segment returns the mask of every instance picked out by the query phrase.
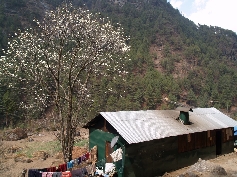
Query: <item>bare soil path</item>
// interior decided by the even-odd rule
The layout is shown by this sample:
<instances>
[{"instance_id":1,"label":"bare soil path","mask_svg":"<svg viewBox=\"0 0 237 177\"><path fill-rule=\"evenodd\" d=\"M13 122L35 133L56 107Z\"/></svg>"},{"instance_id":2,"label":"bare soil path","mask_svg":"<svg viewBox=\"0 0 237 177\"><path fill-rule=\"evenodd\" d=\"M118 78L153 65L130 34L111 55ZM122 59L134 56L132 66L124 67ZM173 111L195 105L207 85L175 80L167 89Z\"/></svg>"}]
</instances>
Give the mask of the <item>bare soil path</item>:
<instances>
[{"instance_id":1,"label":"bare soil path","mask_svg":"<svg viewBox=\"0 0 237 177\"><path fill-rule=\"evenodd\" d=\"M57 142L56 135L55 137L54 132L48 132L44 131L46 132L41 132L28 137L27 139L23 139L16 141L1 141L0 144L0 177L17 177L21 176L23 169L30 169L47 168L60 165L64 163L62 154L60 152L60 146ZM81 147L75 147L73 152L73 156L78 157L84 154L87 150L87 146ZM27 172L26 175L27 177Z\"/></svg>"},{"instance_id":2,"label":"bare soil path","mask_svg":"<svg viewBox=\"0 0 237 177\"><path fill-rule=\"evenodd\" d=\"M234 153L231 153L219 156L216 158L208 160L200 160L194 164L190 166L168 173L164 174L163 177L178 177L176 176L183 177L237 177L237 152L232 152Z\"/></svg>"}]
</instances>

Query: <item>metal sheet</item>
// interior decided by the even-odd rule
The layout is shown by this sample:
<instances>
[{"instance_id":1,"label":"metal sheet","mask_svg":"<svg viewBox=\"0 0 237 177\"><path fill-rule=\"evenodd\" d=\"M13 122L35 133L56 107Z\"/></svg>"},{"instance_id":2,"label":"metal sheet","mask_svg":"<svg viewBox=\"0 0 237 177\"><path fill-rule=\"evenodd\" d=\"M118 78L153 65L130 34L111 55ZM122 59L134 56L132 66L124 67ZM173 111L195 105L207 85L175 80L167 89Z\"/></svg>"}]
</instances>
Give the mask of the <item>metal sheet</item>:
<instances>
[{"instance_id":1,"label":"metal sheet","mask_svg":"<svg viewBox=\"0 0 237 177\"><path fill-rule=\"evenodd\" d=\"M237 122L214 108L197 108L189 113L189 118L192 125L184 125L175 118L179 118L179 111L175 110L158 110L136 111L130 111L108 112L102 112L100 113L118 132L129 144L136 143L173 136L192 133L196 132L200 132L210 130L219 129L237 126Z\"/></svg>"}]
</instances>

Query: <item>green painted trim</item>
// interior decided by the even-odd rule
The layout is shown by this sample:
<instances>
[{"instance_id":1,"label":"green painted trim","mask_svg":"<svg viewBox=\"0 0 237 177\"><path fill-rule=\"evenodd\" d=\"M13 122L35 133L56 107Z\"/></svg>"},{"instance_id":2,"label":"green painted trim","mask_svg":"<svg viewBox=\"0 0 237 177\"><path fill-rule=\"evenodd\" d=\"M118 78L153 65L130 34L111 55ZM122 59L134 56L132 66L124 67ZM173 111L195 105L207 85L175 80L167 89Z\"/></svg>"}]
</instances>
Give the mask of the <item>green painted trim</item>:
<instances>
[{"instance_id":1,"label":"green painted trim","mask_svg":"<svg viewBox=\"0 0 237 177\"><path fill-rule=\"evenodd\" d=\"M105 132L101 130L91 128L89 131L89 147L90 149L94 147L95 146L97 146L98 157L98 161L101 161L105 159L105 150L106 141L112 142L111 141L115 136L119 136L108 132ZM124 139L120 136L117 143L116 144L113 149L115 150L121 147L122 147L123 153L123 160L121 161L116 162L115 165L118 172L118 176L121 177L123 177L123 168L125 164L125 152Z\"/></svg>"},{"instance_id":2,"label":"green painted trim","mask_svg":"<svg viewBox=\"0 0 237 177\"><path fill-rule=\"evenodd\" d=\"M98 151L98 160L101 160L105 158L105 147L106 141L112 142L111 141L116 135L96 129L90 129L89 140L89 147L90 149L94 147L96 145L97 145Z\"/></svg>"}]
</instances>

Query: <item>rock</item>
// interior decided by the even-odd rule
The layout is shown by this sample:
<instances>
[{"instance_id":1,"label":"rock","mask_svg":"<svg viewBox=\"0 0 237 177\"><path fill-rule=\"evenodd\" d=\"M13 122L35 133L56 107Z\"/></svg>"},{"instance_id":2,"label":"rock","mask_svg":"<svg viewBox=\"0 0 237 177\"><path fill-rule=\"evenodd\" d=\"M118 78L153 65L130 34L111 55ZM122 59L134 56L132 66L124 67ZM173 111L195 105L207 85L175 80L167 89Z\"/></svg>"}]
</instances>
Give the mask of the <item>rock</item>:
<instances>
[{"instance_id":1,"label":"rock","mask_svg":"<svg viewBox=\"0 0 237 177\"><path fill-rule=\"evenodd\" d=\"M49 154L44 151L38 151L34 153L33 154L33 158L36 159L46 160L49 156Z\"/></svg>"},{"instance_id":2,"label":"rock","mask_svg":"<svg viewBox=\"0 0 237 177\"><path fill-rule=\"evenodd\" d=\"M24 168L21 172L19 176L20 177L25 177L27 172L27 169Z\"/></svg>"},{"instance_id":3,"label":"rock","mask_svg":"<svg viewBox=\"0 0 237 177\"><path fill-rule=\"evenodd\" d=\"M22 150L22 147L19 147L15 145L7 149L7 153L14 153L18 152Z\"/></svg>"},{"instance_id":4,"label":"rock","mask_svg":"<svg viewBox=\"0 0 237 177\"><path fill-rule=\"evenodd\" d=\"M227 175L227 173L223 167L219 166L217 166L213 167L213 169L211 171L212 174L217 175Z\"/></svg>"},{"instance_id":5,"label":"rock","mask_svg":"<svg viewBox=\"0 0 237 177\"><path fill-rule=\"evenodd\" d=\"M31 132L27 132L27 136L32 136L35 135Z\"/></svg>"},{"instance_id":6,"label":"rock","mask_svg":"<svg viewBox=\"0 0 237 177\"><path fill-rule=\"evenodd\" d=\"M19 128L16 128L12 130L8 130L3 133L3 140L10 141L16 141L22 139L24 139L28 137L27 134L23 129Z\"/></svg>"},{"instance_id":7,"label":"rock","mask_svg":"<svg viewBox=\"0 0 237 177\"><path fill-rule=\"evenodd\" d=\"M19 154L15 156L14 159L15 162L24 162L26 159L25 155L21 154Z\"/></svg>"},{"instance_id":8,"label":"rock","mask_svg":"<svg viewBox=\"0 0 237 177\"><path fill-rule=\"evenodd\" d=\"M34 161L29 158L26 159L22 162L26 163L30 163Z\"/></svg>"},{"instance_id":9,"label":"rock","mask_svg":"<svg viewBox=\"0 0 237 177\"><path fill-rule=\"evenodd\" d=\"M177 177L198 177L198 175L193 172L187 172L184 174L182 174Z\"/></svg>"},{"instance_id":10,"label":"rock","mask_svg":"<svg viewBox=\"0 0 237 177\"><path fill-rule=\"evenodd\" d=\"M31 142L35 140L31 137L30 137L26 140L29 142Z\"/></svg>"},{"instance_id":11,"label":"rock","mask_svg":"<svg viewBox=\"0 0 237 177\"><path fill-rule=\"evenodd\" d=\"M214 164L208 161L204 160L203 161L200 157L197 162L191 166L189 167L188 172L200 172L198 173L205 172L210 172L210 171L213 167Z\"/></svg>"},{"instance_id":12,"label":"rock","mask_svg":"<svg viewBox=\"0 0 237 177\"><path fill-rule=\"evenodd\" d=\"M170 174L166 172L162 177L170 177Z\"/></svg>"}]
</instances>

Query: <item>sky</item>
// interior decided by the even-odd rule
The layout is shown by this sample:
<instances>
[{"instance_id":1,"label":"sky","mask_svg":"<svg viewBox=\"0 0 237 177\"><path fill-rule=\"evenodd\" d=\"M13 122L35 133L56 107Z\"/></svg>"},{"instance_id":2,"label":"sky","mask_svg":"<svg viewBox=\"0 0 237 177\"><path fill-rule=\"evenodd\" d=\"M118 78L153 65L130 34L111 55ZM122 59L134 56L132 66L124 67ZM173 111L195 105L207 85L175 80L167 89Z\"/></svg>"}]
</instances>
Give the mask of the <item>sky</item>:
<instances>
[{"instance_id":1,"label":"sky","mask_svg":"<svg viewBox=\"0 0 237 177\"><path fill-rule=\"evenodd\" d=\"M194 22L194 23L198 25L198 23L202 25L215 26L217 26L222 28L231 30L237 33L237 0L167 0L174 8L179 10L181 14L182 14L187 18Z\"/></svg>"}]
</instances>

